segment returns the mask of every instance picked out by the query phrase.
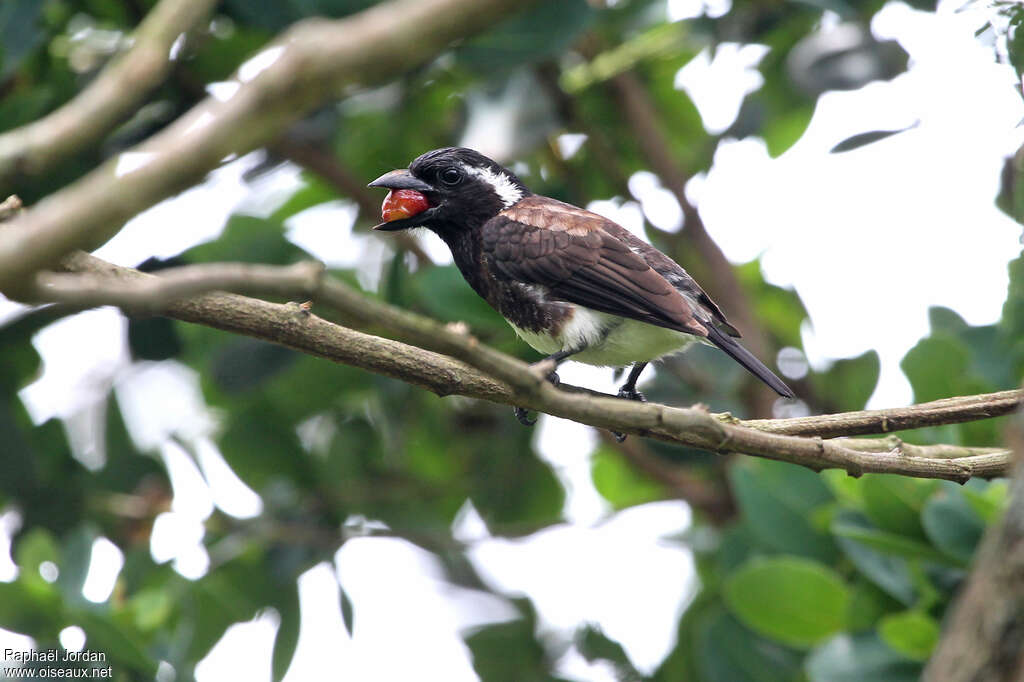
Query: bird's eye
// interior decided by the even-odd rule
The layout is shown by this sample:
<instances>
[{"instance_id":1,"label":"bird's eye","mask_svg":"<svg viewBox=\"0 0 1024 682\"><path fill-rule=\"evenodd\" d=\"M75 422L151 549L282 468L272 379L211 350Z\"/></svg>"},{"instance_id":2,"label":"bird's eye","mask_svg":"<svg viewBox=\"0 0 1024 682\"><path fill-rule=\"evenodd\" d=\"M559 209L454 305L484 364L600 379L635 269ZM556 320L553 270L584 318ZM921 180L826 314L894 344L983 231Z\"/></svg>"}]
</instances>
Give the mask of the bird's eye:
<instances>
[{"instance_id":1,"label":"bird's eye","mask_svg":"<svg viewBox=\"0 0 1024 682\"><path fill-rule=\"evenodd\" d=\"M463 175L461 171L455 168L445 168L439 175L441 181L448 186L453 186L458 184L463 180Z\"/></svg>"}]
</instances>

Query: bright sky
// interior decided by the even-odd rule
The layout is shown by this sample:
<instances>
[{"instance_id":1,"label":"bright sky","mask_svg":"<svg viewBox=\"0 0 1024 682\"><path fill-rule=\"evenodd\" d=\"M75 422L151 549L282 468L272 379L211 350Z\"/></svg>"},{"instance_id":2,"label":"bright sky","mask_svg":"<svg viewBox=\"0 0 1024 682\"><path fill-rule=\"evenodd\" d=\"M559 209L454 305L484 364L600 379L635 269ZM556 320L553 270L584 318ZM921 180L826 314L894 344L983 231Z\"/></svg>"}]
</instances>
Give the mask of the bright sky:
<instances>
[{"instance_id":1,"label":"bright sky","mask_svg":"<svg viewBox=\"0 0 1024 682\"><path fill-rule=\"evenodd\" d=\"M975 325L997 320L1006 291L1006 263L1021 251L1021 230L993 206L1002 159L1024 142L1024 110L1010 68L993 64L992 50L972 35L983 22L977 12L954 13L958 0L929 15L894 2L879 14L872 28L878 36L897 38L912 57L911 70L890 82L821 97L809 130L788 153L771 160L759 140L729 141L719 148L712 171L689 185L709 231L731 260L742 263L760 255L767 279L797 289L811 314L803 339L813 365L876 348L883 359L883 375L872 406L906 405L912 397L897 362L925 332L928 306L950 306ZM658 503L612 515L589 481L589 457L596 443L591 430L573 423L542 417L535 442L569 490L565 524L517 541L490 538L472 506L464 508L453 530L459 539L472 544L471 559L487 582L509 595L529 595L538 609L541 632L564 641L583 623L595 623L623 646L638 668L651 671L674 645L676 620L695 590L692 559L684 545L663 539L686 529L690 513L682 502ZM174 362L128 365L122 317L110 310L97 310L64 320L34 339L46 363L43 377L19 394L35 420L66 417L77 455L86 466L102 466L102 454L88 450L88 434L98 416L88 407L113 385L132 436L140 446L154 449L168 465L175 494L172 509L157 520L150 551L188 577L202 576L208 566L202 523L215 507L243 519L259 514L262 501L227 468L212 439L217 418L205 407L194 372ZM325 668L341 679L407 680L430 668L440 680L475 680L460 630L514 616L503 599L447 585L434 558L402 540L369 537L348 541L329 564L319 565L301 577L302 631L289 682L320 677ZM131 266L151 255L166 257L216 236L231 213L267 214L302 183L296 168L286 168L248 187L241 177L260 157L251 154L211 174L207 182L139 216L98 255ZM710 132L727 129L745 92L760 86L753 68L764 49L724 46L714 60L702 53L681 71L676 82L692 95ZM360 266L363 284L371 286L389 250L379 239L350 233L356 210L349 202L336 200L291 219L289 237L331 266ZM269 612L232 627L196 671L200 682L224 679L267 680L276 614ZM672 229L679 224L679 208L650 173L631 178L631 199L596 198L591 207L637 230L643 213L661 228ZM124 557L110 542L101 539L95 546L86 595L97 602L107 599ZM916 129L846 154L828 155L831 146L857 132L905 127L918 120ZM590 682L615 679L609 669L588 663L572 648L558 663L561 675ZM613 388L609 372L569 363L562 379L607 390ZM10 511L0 515L0 581L17 574L6 547L19 519ZM673 17L691 16L700 7L715 15L729 7L722 1L670 0ZM338 606L338 577L355 606L355 636L347 634ZM196 446L199 463L165 439L172 434ZM86 645L81 629L68 628L61 641L73 649ZM431 238L426 245L441 263L450 260L445 246ZM0 646L25 646L25 639L0 630ZM581 140L565 137L566 149Z\"/></svg>"}]
</instances>

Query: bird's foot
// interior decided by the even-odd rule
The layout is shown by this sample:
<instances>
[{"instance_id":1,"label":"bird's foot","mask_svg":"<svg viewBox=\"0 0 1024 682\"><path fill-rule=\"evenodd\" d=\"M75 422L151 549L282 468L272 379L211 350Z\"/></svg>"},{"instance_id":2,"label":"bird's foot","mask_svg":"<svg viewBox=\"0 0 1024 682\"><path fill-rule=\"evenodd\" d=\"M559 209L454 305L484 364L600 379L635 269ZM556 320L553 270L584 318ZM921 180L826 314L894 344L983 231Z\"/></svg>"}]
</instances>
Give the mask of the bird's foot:
<instances>
[{"instance_id":1,"label":"bird's foot","mask_svg":"<svg viewBox=\"0 0 1024 682\"><path fill-rule=\"evenodd\" d=\"M529 366L538 376L542 376L553 385L557 387L560 383L560 378L555 370L557 366L551 359L546 359L534 363Z\"/></svg>"},{"instance_id":2,"label":"bird's foot","mask_svg":"<svg viewBox=\"0 0 1024 682\"><path fill-rule=\"evenodd\" d=\"M526 408L518 407L514 407L514 414L517 420L523 425L528 427L532 426L537 422L536 418L529 418L529 412Z\"/></svg>"},{"instance_id":3,"label":"bird's foot","mask_svg":"<svg viewBox=\"0 0 1024 682\"><path fill-rule=\"evenodd\" d=\"M624 386L619 389L618 394L618 398L646 403L647 401L646 397L633 386ZM620 432L611 431L611 433L617 442L620 443L625 442L627 435Z\"/></svg>"},{"instance_id":4,"label":"bird's foot","mask_svg":"<svg viewBox=\"0 0 1024 682\"><path fill-rule=\"evenodd\" d=\"M560 379L553 367L553 363L548 360L544 360L531 365L531 368L544 376L544 378L556 387L560 385ZM514 407L514 414L517 420L525 426L533 426L537 420L529 417L529 412L526 408L518 407Z\"/></svg>"},{"instance_id":5,"label":"bird's foot","mask_svg":"<svg viewBox=\"0 0 1024 682\"><path fill-rule=\"evenodd\" d=\"M640 392L634 388L636 387L624 386L618 390L618 397L623 399L641 402L647 402L646 397Z\"/></svg>"}]
</instances>

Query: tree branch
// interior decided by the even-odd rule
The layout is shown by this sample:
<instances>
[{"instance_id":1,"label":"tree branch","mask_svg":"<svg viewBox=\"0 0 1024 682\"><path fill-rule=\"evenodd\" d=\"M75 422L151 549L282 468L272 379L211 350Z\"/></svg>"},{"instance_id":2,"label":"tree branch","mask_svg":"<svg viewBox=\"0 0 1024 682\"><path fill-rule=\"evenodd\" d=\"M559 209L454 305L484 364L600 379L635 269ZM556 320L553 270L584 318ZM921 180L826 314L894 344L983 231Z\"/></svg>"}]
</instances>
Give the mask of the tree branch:
<instances>
[{"instance_id":1,"label":"tree branch","mask_svg":"<svg viewBox=\"0 0 1024 682\"><path fill-rule=\"evenodd\" d=\"M1011 486L1009 507L999 521L990 525L975 556L972 572L946 621L944 634L922 677L925 682L970 682L974 681L1013 682L1024 679L1024 520L1024 420L1019 416L1010 434L1017 454L1014 478Z\"/></svg>"},{"instance_id":2,"label":"tree branch","mask_svg":"<svg viewBox=\"0 0 1024 682\"><path fill-rule=\"evenodd\" d=\"M894 449L889 441L873 452L845 441L788 435L769 431L793 420L773 420L755 423L758 428L696 408L678 408L623 400L575 387L555 387L545 380L546 368L532 366L485 346L456 325L446 325L363 296L338 280L323 278L311 292L308 279L301 280L297 292L337 311L349 322L389 331L417 346L381 338L329 323L295 305L280 305L229 294L210 294L166 304L163 315L251 336L418 385L441 395L459 394L505 404L522 406L606 429L650 437L719 453L735 452L799 464L813 469L840 468L854 475L871 472L965 481L972 476L1003 476L1010 458L1005 451L969 450L967 456L948 458L951 453L919 449L914 454ZM889 411L896 418L893 422L880 411L871 412L875 421L904 428L939 422L967 421L1005 413L1024 402L1024 390L956 399ZM115 285L128 288L160 277L113 265L81 252L64 259L66 270L105 278L103 286L94 285L90 295L95 296ZM250 281L243 281L244 270L215 274L215 265L205 267L211 285L229 286L250 291L260 288ZM269 270L261 272L267 291L286 293L285 279L275 280ZM840 431L843 414L822 421L833 432ZM852 429L864 429L865 419L856 417L849 423ZM172 283L186 279L169 269ZM159 293L164 285L142 284ZM190 292L199 290L195 280L189 281Z\"/></svg>"},{"instance_id":3,"label":"tree branch","mask_svg":"<svg viewBox=\"0 0 1024 682\"><path fill-rule=\"evenodd\" d=\"M45 117L22 127L0 135L0 186L18 174L37 174L88 145L110 130L137 107L148 93L166 77L173 65L171 50L174 42L209 15L217 0L161 0L134 32L132 47L114 60L82 91L75 98Z\"/></svg>"},{"instance_id":4,"label":"tree branch","mask_svg":"<svg viewBox=\"0 0 1024 682\"><path fill-rule=\"evenodd\" d=\"M322 101L339 95L352 86L378 83L428 60L455 40L483 29L529 4L531 0L396 0L375 6L341 21L307 20L296 25L240 68L234 77L239 89L224 99L208 98L138 147L107 162L78 181L46 199L9 223L11 228L0 232L0 290L9 295L26 283L28 275L53 264L75 248L92 248L112 237L129 217L193 183L231 153L244 153L277 137L292 123Z\"/></svg>"}]
</instances>

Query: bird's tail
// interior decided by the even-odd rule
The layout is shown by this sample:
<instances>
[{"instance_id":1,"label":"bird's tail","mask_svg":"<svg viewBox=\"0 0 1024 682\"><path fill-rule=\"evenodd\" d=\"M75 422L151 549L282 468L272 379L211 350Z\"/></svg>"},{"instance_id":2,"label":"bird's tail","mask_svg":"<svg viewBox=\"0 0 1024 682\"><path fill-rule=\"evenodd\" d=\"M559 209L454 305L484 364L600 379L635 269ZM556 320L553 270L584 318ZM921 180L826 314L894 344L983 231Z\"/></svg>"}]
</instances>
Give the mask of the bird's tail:
<instances>
[{"instance_id":1,"label":"bird's tail","mask_svg":"<svg viewBox=\"0 0 1024 682\"><path fill-rule=\"evenodd\" d=\"M708 334L708 340L722 350L746 369L782 396L788 398L794 398L795 394L786 384L758 359L734 339L720 331L711 324L707 324Z\"/></svg>"}]
</instances>

